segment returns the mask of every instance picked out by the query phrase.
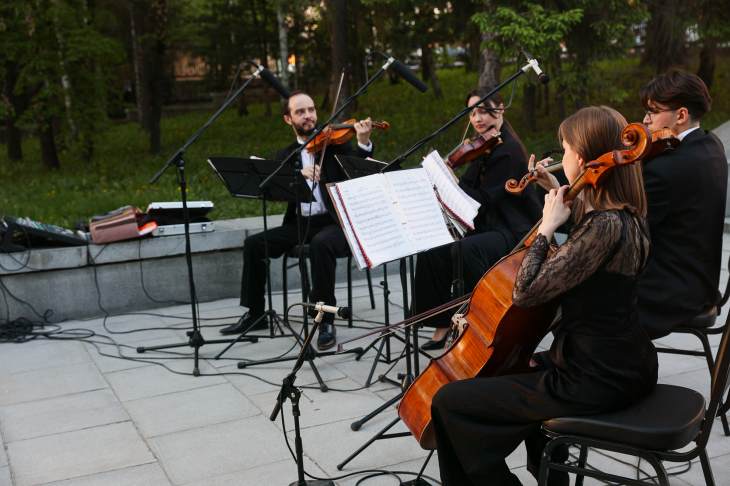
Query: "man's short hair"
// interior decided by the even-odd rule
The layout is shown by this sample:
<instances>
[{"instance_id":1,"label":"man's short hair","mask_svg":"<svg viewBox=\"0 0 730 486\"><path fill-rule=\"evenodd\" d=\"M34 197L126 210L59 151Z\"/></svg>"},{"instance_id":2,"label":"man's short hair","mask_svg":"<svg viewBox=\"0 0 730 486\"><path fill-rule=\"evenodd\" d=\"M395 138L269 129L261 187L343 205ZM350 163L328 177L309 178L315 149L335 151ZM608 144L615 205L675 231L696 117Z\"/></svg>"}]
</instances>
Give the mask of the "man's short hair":
<instances>
[{"instance_id":1,"label":"man's short hair","mask_svg":"<svg viewBox=\"0 0 730 486\"><path fill-rule=\"evenodd\" d=\"M305 95L309 96L307 93L301 90L295 90L290 92L290 96L282 101L282 115L290 115L290 111L289 100L293 97L299 95Z\"/></svg>"},{"instance_id":2,"label":"man's short hair","mask_svg":"<svg viewBox=\"0 0 730 486\"><path fill-rule=\"evenodd\" d=\"M649 101L657 102L667 106L674 111L681 107L686 107L693 120L700 120L704 114L710 111L712 100L706 85L697 75L678 69L672 69L656 77L641 89L640 94L642 103L645 109L650 110Z\"/></svg>"}]
</instances>

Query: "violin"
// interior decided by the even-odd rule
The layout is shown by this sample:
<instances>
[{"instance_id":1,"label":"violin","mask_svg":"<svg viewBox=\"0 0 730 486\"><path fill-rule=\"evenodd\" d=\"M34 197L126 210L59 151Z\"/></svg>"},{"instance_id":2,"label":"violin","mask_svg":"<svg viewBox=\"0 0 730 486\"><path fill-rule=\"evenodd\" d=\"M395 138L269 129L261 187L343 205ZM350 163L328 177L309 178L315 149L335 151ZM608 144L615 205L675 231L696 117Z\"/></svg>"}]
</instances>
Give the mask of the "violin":
<instances>
[{"instance_id":1,"label":"violin","mask_svg":"<svg viewBox=\"0 0 730 486\"><path fill-rule=\"evenodd\" d=\"M462 165L470 162L482 155L490 153L494 148L502 143L499 132L498 134L479 135L473 140L467 139L448 154L446 164L453 169Z\"/></svg>"},{"instance_id":2,"label":"violin","mask_svg":"<svg viewBox=\"0 0 730 486\"><path fill-rule=\"evenodd\" d=\"M649 160L669 150L675 149L679 145L680 140L674 136L669 128L662 128L651 133L651 144L649 153L643 159ZM517 179L509 179L505 184L505 190L512 194L519 195L532 183L536 182L538 178L538 173L535 168L523 176L518 183ZM543 167L550 173L557 171L562 169L562 161L558 161Z\"/></svg>"},{"instance_id":3,"label":"violin","mask_svg":"<svg viewBox=\"0 0 730 486\"><path fill-rule=\"evenodd\" d=\"M328 125L322 132L318 133L314 139L308 143L306 149L311 153L321 152L322 148L328 145L337 145L346 143L351 140L355 133L354 125L357 119L349 119L342 123ZM373 128L377 128L383 130L389 130L390 124L385 121L372 121Z\"/></svg>"},{"instance_id":4,"label":"violin","mask_svg":"<svg viewBox=\"0 0 730 486\"><path fill-rule=\"evenodd\" d=\"M432 361L404 393L398 408L398 414L422 447L426 449L435 449L435 436L431 420L431 402L437 391L448 382L483 376L494 376L529 371L529 361L537 346L549 329L558 307L558 300L528 308L517 307L512 301L512 293L517 274L529 247L537 235L539 221L511 254L504 257L484 274L469 297L465 299L465 310L460 310L452 319L459 334L445 353ZM584 169L565 194L565 201L574 200L586 186L598 187L605 176L618 166L630 164L647 157L651 149L651 134L644 124L633 123L623 129L622 140L627 149L609 152L586 164ZM453 300L447 307L453 307Z\"/></svg>"}]
</instances>

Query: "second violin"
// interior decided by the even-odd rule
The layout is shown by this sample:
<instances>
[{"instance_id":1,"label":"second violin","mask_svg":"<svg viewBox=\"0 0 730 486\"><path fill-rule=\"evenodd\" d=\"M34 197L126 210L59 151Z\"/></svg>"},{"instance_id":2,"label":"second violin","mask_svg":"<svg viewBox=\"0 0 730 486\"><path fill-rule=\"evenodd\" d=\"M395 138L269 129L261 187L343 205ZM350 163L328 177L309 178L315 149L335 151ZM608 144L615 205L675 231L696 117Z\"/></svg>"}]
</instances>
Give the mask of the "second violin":
<instances>
[{"instance_id":1,"label":"second violin","mask_svg":"<svg viewBox=\"0 0 730 486\"><path fill-rule=\"evenodd\" d=\"M649 152L644 159L649 160L668 150L672 150L678 146L680 142L679 139L672 134L671 130L664 128L665 129L656 130L651 133L651 142ZM510 193L519 195L532 183L536 182L538 178L537 170L533 169L527 173L518 181L515 179L509 179L505 184L505 190ZM562 162L558 161L544 166L545 170L549 173L562 170Z\"/></svg>"}]
</instances>

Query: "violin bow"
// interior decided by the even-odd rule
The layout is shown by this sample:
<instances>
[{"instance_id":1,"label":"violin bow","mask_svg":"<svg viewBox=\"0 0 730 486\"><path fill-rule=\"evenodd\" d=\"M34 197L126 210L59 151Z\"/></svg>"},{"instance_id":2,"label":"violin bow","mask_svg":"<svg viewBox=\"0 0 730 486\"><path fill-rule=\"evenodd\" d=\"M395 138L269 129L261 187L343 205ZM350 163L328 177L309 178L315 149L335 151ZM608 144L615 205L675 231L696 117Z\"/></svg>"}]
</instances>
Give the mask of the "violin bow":
<instances>
[{"instance_id":1,"label":"violin bow","mask_svg":"<svg viewBox=\"0 0 730 486\"><path fill-rule=\"evenodd\" d=\"M339 100L344 79L345 72L344 68L343 68L337 90L332 110L331 116L335 114ZM318 163L321 172L322 165L324 158L325 153L328 146L329 138L326 138L323 147L320 154L320 159Z\"/></svg>"}]
</instances>

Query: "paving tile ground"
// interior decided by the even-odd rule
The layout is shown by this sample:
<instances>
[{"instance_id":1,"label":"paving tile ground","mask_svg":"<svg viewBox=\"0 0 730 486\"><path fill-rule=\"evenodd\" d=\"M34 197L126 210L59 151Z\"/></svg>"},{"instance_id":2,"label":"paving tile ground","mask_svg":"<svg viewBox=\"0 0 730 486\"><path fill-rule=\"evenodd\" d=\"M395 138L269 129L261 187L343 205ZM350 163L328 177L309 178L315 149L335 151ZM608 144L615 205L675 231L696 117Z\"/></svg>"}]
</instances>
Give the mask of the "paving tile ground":
<instances>
[{"instance_id":1,"label":"paving tile ground","mask_svg":"<svg viewBox=\"0 0 730 486\"><path fill-rule=\"evenodd\" d=\"M184 343L191 324L189 305L170 305L152 311L61 324L64 329L85 328L96 334L86 341L38 339L24 344L0 344L0 486L108 486L158 486L286 485L296 479L296 469L283 436L281 418L273 423L268 419L281 383L294 361L239 368L236 363L293 354L297 349L293 337L261 338L258 343L237 343L216 360L226 344L210 344L200 348L200 377L192 377L193 358L190 346L137 354L136 347ZM407 369L402 359L391 366L383 361L399 356L404 344L393 338L376 361L379 342L358 361L352 353L314 359L314 365L330 391L321 392L314 369L306 363L297 376L297 384L302 386L301 412L306 468L312 475L333 477L366 469L418 472L427 455L410 436L376 441L339 471L336 466L397 416L394 405L353 431L350 424L399 393L395 385L377 378L383 374L395 380ZM660 354L660 381L692 387L708 395L709 376L703 359ZM376 288L376 309L370 309L365 282L355 282L355 328L338 325L338 340L356 336L384 319L383 291ZM200 304L201 328L205 339L219 339L218 327L236 321L243 310L234 298ZM730 438L724 436L718 420L707 448L718 484L726 484L730 473ZM591 465L634 475L635 468L623 458L592 454ZM519 447L507 461L526 486L536 484L525 468L525 451ZM673 486L704 485L699 465L694 462L687 472L671 477ZM397 276L391 276L390 317L392 322L402 317L402 294ZM700 348L693 337L673 335L661 340L664 346ZM360 483L366 486L400 484L394 476L379 476ZM288 402L282 410L289 439L293 447L291 406ZM338 486L354 486L362 475L335 480ZM428 476L439 477L435 456L424 470ZM281 311L281 294L274 294L274 306ZM366 346L372 338L346 346ZM725 235L725 248L730 249L730 237ZM390 431L404 431L400 423ZM685 470L687 465L678 465L673 471ZM344 287L337 294L345 301ZM421 357L420 369L428 363ZM297 333L302 325L293 323ZM586 484L601 484L587 479Z\"/></svg>"}]
</instances>

